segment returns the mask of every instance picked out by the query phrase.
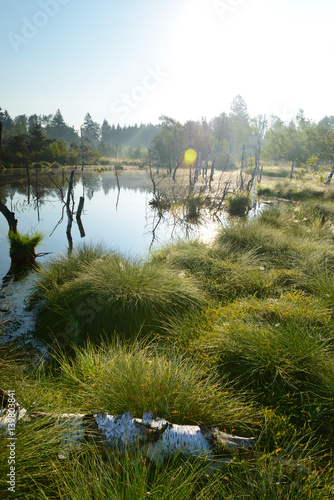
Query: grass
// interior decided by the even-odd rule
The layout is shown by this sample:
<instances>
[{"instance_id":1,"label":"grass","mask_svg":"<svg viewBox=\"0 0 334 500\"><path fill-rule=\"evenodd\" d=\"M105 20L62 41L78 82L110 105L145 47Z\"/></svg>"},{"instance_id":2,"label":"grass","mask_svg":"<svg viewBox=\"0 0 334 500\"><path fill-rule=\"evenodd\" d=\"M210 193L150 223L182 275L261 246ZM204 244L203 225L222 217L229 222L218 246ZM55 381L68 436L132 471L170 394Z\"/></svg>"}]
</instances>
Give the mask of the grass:
<instances>
[{"instance_id":1,"label":"grass","mask_svg":"<svg viewBox=\"0 0 334 500\"><path fill-rule=\"evenodd\" d=\"M159 330L161 323L194 307L202 307L205 303L205 297L193 278L184 273L176 272L154 263L133 262L117 255L96 255L96 248L84 262L78 257L68 260L64 259L51 263L37 285L37 294L44 299L44 304L39 313L39 331L44 331L47 325L53 325L52 330L56 336L66 330L68 336L79 343L85 340L86 336L96 340L103 335L111 338L116 332L126 337L137 335L139 331L146 333Z\"/></svg>"},{"instance_id":2,"label":"grass","mask_svg":"<svg viewBox=\"0 0 334 500\"><path fill-rule=\"evenodd\" d=\"M286 200L299 201L314 199L333 198L333 191L331 187L328 187L313 180L306 180L298 179L291 181L287 180L271 183L258 184L257 189L258 196L262 196L286 199Z\"/></svg>"},{"instance_id":3,"label":"grass","mask_svg":"<svg viewBox=\"0 0 334 500\"><path fill-rule=\"evenodd\" d=\"M13 261L17 263L22 263L29 262L35 259L35 247L43 240L43 236L39 231L32 235L16 233L10 230L8 234L8 238L10 245L10 255Z\"/></svg>"},{"instance_id":4,"label":"grass","mask_svg":"<svg viewBox=\"0 0 334 500\"><path fill-rule=\"evenodd\" d=\"M55 352L53 362L34 366L24 358L2 350L0 354L0 385L15 390L17 398L25 407L47 412L120 413L129 410L138 418L146 409L174 423L214 425L227 432L256 437L258 443L255 452L236 454L227 467L200 460L190 461L180 454L160 469L150 462L144 452L133 455L109 454L105 448L90 443L75 451L65 463L57 459L62 430L45 421L17 425L19 457L16 474L20 482L17 498L122 498L267 499L331 498L334 490L334 255L333 246L334 204L331 190L321 187L323 194L313 196L312 185L285 183L286 188L300 192L298 196L290 192L291 201L271 205L254 220L240 219L221 229L215 242L209 246L197 241L166 246L152 253L146 262L132 261L98 246L83 246L70 256L61 256L51 261L36 276L35 300L39 303L39 332L52 331L52 338L64 348ZM7 468L7 448L0 448L0 467Z\"/></svg>"},{"instance_id":5,"label":"grass","mask_svg":"<svg viewBox=\"0 0 334 500\"><path fill-rule=\"evenodd\" d=\"M223 467L218 463L209 463L201 459L187 460L180 454L160 468L156 468L143 453L128 455L111 454L103 447L83 443L80 450L73 449L68 461L59 461L60 444L66 427L66 421L56 427L50 417L17 423L17 459L16 466L17 488L15 498L41 499L72 498L147 498L147 494L153 498L196 498L200 499L233 498L251 494L258 499L271 495L275 498L303 498L311 493L314 498L326 498L332 487L332 471L326 466L319 469L315 464L319 462L320 447L310 444L311 434L299 435L291 424L272 410L261 412L230 385L219 383L214 375L207 376L205 363L199 363L152 345L116 343L97 347L76 348L75 358L71 358L65 353L58 354L56 366L32 366L21 360L16 360L16 370L12 370L13 356L2 353L0 369L3 383L15 390L17 399L27 408L34 402L34 410L53 412L94 412L103 408L114 414L130 409L134 415L140 417L143 409L154 409L169 420L183 424L194 423L194 417L207 425L217 425L226 431L254 435L261 428L257 450L251 454L235 455L231 464ZM8 452L5 443L0 449L1 471L7 468ZM5 491L5 475L0 480L1 490Z\"/></svg>"},{"instance_id":6,"label":"grass","mask_svg":"<svg viewBox=\"0 0 334 500\"><path fill-rule=\"evenodd\" d=\"M280 165L278 166L264 166L262 172L262 177L277 178L286 178L290 175L291 167L291 166ZM244 170L246 174L252 175L252 173L254 169L254 167L246 167Z\"/></svg>"},{"instance_id":7,"label":"grass","mask_svg":"<svg viewBox=\"0 0 334 500\"><path fill-rule=\"evenodd\" d=\"M227 209L229 214L233 216L243 216L247 214L251 206L251 201L248 193L239 193L232 195L228 196L226 201L227 203Z\"/></svg>"}]
</instances>

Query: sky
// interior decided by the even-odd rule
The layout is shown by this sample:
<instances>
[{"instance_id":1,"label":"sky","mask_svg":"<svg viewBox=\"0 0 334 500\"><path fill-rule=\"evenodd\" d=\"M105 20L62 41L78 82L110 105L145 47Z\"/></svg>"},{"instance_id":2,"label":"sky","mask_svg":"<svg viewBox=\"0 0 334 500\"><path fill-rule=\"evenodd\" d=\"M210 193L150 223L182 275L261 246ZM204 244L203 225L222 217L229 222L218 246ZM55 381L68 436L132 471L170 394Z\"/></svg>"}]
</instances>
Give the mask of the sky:
<instances>
[{"instance_id":1,"label":"sky","mask_svg":"<svg viewBox=\"0 0 334 500\"><path fill-rule=\"evenodd\" d=\"M334 15L334 0L212 0L0 0L0 107L7 109L12 118L20 114L53 115L59 108L67 124L79 129L87 112L100 124L105 118L111 124L158 123L160 115L166 115L182 122L204 118L209 119L228 111L234 97L239 94L244 98L252 117L262 114L278 116L287 122L302 108L308 118L317 121L326 115L334 115L333 83Z\"/></svg>"}]
</instances>

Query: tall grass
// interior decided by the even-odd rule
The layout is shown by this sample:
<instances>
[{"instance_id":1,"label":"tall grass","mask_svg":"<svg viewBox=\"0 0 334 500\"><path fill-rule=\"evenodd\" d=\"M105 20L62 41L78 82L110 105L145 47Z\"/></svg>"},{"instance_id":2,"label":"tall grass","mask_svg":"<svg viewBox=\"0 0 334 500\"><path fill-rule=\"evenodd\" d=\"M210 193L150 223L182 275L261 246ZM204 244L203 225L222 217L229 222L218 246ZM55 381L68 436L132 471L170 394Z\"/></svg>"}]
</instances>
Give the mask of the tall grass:
<instances>
[{"instance_id":1,"label":"tall grass","mask_svg":"<svg viewBox=\"0 0 334 500\"><path fill-rule=\"evenodd\" d=\"M209 500L242 498L257 499L272 499L303 500L307 498L325 499L331 497L331 470L327 469L320 471L312 467L312 460L317 450L305 450L298 463L292 457L297 448L295 444L290 455L278 452L273 455L257 453L249 462L236 458L228 465L223 466L221 462L206 463L199 459L191 462L178 455L162 469L157 469L142 456L133 457L128 455L103 458L99 451L89 448L80 460L76 458L64 468L55 462L55 498L64 498L64 493L70 499L120 499L143 500L149 498L156 499L181 500L186 499Z\"/></svg>"},{"instance_id":2,"label":"tall grass","mask_svg":"<svg viewBox=\"0 0 334 500\"><path fill-rule=\"evenodd\" d=\"M169 267L176 269L189 271L204 287L207 293L211 298L224 302L233 300L240 296L246 296L255 294L260 296L267 295L271 287L275 285L276 276L270 269L264 270L261 261L254 251L236 252L227 240L223 244L209 249L203 244L195 242L170 246L157 254L153 255L153 259L164 264Z\"/></svg>"},{"instance_id":3,"label":"tall grass","mask_svg":"<svg viewBox=\"0 0 334 500\"><path fill-rule=\"evenodd\" d=\"M125 346L117 343L112 346L105 345L98 348L90 346L84 349L76 349L74 360L65 355L58 358L61 374L59 383L72 387L77 392L80 408L85 411L102 408L112 414L119 414L129 410L137 417L141 417L144 410L149 410L175 423L190 423L201 422L214 425L222 425L226 428L245 428L258 417L257 411L233 390L232 386L219 382L213 369L209 375L203 364L194 365L190 360L171 351L166 351L148 346L146 348L136 344Z\"/></svg>"},{"instance_id":4,"label":"tall grass","mask_svg":"<svg viewBox=\"0 0 334 500\"><path fill-rule=\"evenodd\" d=\"M261 216L259 220L243 221L232 224L222 229L218 237L218 244L222 246L231 245L237 253L242 253L252 251L261 259L262 265L266 263L277 268L293 269L298 272L299 270L309 266L317 266L321 268L325 262L332 267L334 262L333 241L332 229L330 225L323 226L319 219L302 220L295 218L297 214L290 214L290 218L284 222L284 217L278 216L275 209L271 209Z\"/></svg>"},{"instance_id":5,"label":"tall grass","mask_svg":"<svg viewBox=\"0 0 334 500\"><path fill-rule=\"evenodd\" d=\"M102 336L113 336L116 331L126 337L136 336L139 332L145 333L158 330L162 322L193 307L202 307L206 299L193 278L184 273L174 271L153 263L132 262L117 255L108 254L101 257L79 262L65 259L53 263L37 285L37 291L45 300L43 308L39 313L40 331L45 330L46 325L52 325L52 331L56 334L66 329L71 332L78 342L83 341L88 334L91 339L97 339Z\"/></svg>"},{"instance_id":6,"label":"tall grass","mask_svg":"<svg viewBox=\"0 0 334 500\"><path fill-rule=\"evenodd\" d=\"M52 291L63 285L68 281L74 278L83 265L88 265L95 260L103 258L107 255L107 250L100 244L90 245L84 244L78 246L70 255L66 254L62 254L55 257L47 262L40 271L37 276L38 285L36 287L34 298L41 299L43 293L52 293Z\"/></svg>"},{"instance_id":7,"label":"tall grass","mask_svg":"<svg viewBox=\"0 0 334 500\"><path fill-rule=\"evenodd\" d=\"M214 357L222 373L231 380L238 381L239 387L247 387L258 401L266 405L274 405L291 418L299 426L307 425L315 430L321 427L331 434L333 440L334 408L334 350L331 326L324 329L320 326L296 320L292 317L282 322L277 317L276 322L247 316L246 318L222 319L215 331L202 340L203 352Z\"/></svg>"}]
</instances>

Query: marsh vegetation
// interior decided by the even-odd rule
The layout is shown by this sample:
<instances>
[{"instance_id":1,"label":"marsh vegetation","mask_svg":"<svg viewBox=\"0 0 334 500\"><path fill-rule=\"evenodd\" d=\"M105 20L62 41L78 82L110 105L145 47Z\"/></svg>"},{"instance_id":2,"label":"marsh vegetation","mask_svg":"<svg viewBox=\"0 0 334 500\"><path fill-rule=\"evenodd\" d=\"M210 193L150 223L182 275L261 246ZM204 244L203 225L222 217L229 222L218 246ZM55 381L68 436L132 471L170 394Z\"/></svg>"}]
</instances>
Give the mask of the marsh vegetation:
<instances>
[{"instance_id":1,"label":"marsh vegetation","mask_svg":"<svg viewBox=\"0 0 334 500\"><path fill-rule=\"evenodd\" d=\"M144 454L111 454L101 445L87 443L71 454L65 464L57 458L63 429L38 420L28 425L18 423L17 498L131 498L280 499L331 498L334 490L334 280L334 194L332 189L312 177L290 181L266 175L257 191L267 205L256 218L230 217L210 245L197 240L167 244L149 253L146 259L127 258L100 245L82 245L70 254L53 258L36 273L33 299L39 303L36 333L52 345L52 361L37 363L3 346L0 359L1 385L14 389L17 398L24 407L47 412L95 413L102 410L116 415L128 410L138 417L147 409L174 423L214 425L228 432L257 438L256 451L236 454L228 465L208 475L208 462L203 458L188 460L181 453L161 469L150 462ZM7 451L4 446L0 452L1 469L7 468ZM175 210L175 200L163 210Z\"/></svg>"}]
</instances>

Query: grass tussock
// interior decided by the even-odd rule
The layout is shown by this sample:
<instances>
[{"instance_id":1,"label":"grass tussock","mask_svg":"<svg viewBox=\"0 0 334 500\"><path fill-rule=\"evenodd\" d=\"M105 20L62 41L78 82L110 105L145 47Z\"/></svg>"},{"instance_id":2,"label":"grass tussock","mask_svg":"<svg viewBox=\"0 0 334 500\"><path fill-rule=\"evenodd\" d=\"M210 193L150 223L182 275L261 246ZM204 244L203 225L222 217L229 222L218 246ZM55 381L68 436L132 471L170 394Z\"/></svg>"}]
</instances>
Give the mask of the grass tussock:
<instances>
[{"instance_id":1,"label":"grass tussock","mask_svg":"<svg viewBox=\"0 0 334 500\"><path fill-rule=\"evenodd\" d=\"M204 305L205 297L192 277L183 272L177 272L153 263L132 262L117 255L108 254L97 258L93 257L79 262L65 259L52 263L46 273L42 273L42 279L37 285L37 292L44 300L44 305L39 314L40 331L51 325L54 333L66 331L79 343L85 340L86 334L92 339L98 339L101 334L111 337L116 332L126 337L136 336L140 330L143 333L159 330L162 320L165 321L192 308Z\"/></svg>"},{"instance_id":2,"label":"grass tussock","mask_svg":"<svg viewBox=\"0 0 334 500\"><path fill-rule=\"evenodd\" d=\"M212 422L225 428L246 428L260 416L250 403L247 405L242 395L235 392L232 385L226 385L218 380L213 369L209 375L203 363L195 365L187 358L176 353L151 347L144 347L137 344L127 345L114 344L113 346L94 347L90 345L87 349L75 349L75 357L71 360L67 355L58 357L61 372L60 383L73 388L77 395L77 405L84 411L94 411L103 409L112 414L119 414L129 410L137 417L141 417L144 410L149 410L173 422L182 424L199 422L206 423Z\"/></svg>"},{"instance_id":3,"label":"grass tussock","mask_svg":"<svg viewBox=\"0 0 334 500\"><path fill-rule=\"evenodd\" d=\"M236 303L222 311L221 318L217 320L215 328L199 341L204 356L210 358L213 366L219 367L220 372L230 380L237 381L239 388L247 388L261 404L274 406L301 427L306 426L315 429L321 428L334 437L332 432L334 421L334 363L333 326L330 322L326 311L313 313L317 318L312 322L312 310L303 323L301 312L295 316L293 310L297 303L292 308L283 301L281 305L277 304L273 309L272 304L263 303L261 308L259 300L254 309L241 303L238 310ZM309 309L305 303L304 311Z\"/></svg>"},{"instance_id":4,"label":"grass tussock","mask_svg":"<svg viewBox=\"0 0 334 500\"><path fill-rule=\"evenodd\" d=\"M245 216L251 208L251 202L250 197L248 193L236 193L238 194L231 195L227 197L227 209L229 214L233 216Z\"/></svg>"},{"instance_id":5,"label":"grass tussock","mask_svg":"<svg viewBox=\"0 0 334 500\"><path fill-rule=\"evenodd\" d=\"M24 263L34 261L36 255L35 251L35 247L40 244L43 238L42 233L38 232L32 235L16 233L10 230L8 234L8 238L10 245L10 255L13 262L18 263Z\"/></svg>"}]
</instances>

